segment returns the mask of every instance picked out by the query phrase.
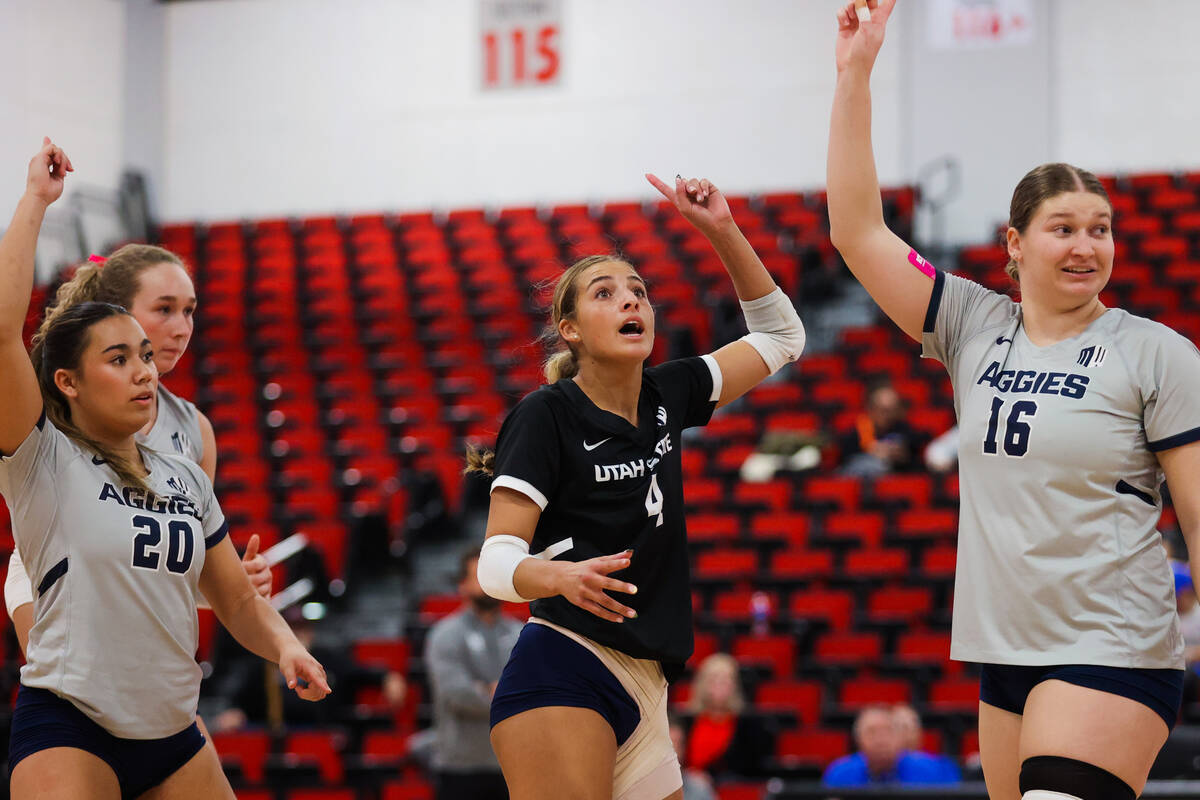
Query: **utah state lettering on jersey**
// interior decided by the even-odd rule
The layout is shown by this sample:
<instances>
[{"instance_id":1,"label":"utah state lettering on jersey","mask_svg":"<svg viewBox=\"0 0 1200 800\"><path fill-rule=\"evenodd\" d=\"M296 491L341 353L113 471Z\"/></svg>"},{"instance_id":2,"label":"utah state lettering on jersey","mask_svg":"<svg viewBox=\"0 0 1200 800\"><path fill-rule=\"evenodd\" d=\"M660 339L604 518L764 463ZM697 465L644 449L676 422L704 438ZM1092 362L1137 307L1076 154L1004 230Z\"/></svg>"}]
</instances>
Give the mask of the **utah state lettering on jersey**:
<instances>
[{"instance_id":1,"label":"utah state lettering on jersey","mask_svg":"<svg viewBox=\"0 0 1200 800\"><path fill-rule=\"evenodd\" d=\"M993 361L978 380L976 385L987 384L1001 392L1017 394L1031 394L1058 395L1072 399L1081 399L1085 396L1090 380L1089 376L1062 372L1044 372L1032 370L1002 370L1002 365L997 361Z\"/></svg>"},{"instance_id":2,"label":"utah state lettering on jersey","mask_svg":"<svg viewBox=\"0 0 1200 800\"><path fill-rule=\"evenodd\" d=\"M656 456L648 459L638 459L625 463L610 465L595 464L595 482L599 483L630 478L643 477L647 470L653 471L665 454L673 450L670 431L662 437L655 447ZM660 417L665 425L666 416L664 412Z\"/></svg>"}]
</instances>

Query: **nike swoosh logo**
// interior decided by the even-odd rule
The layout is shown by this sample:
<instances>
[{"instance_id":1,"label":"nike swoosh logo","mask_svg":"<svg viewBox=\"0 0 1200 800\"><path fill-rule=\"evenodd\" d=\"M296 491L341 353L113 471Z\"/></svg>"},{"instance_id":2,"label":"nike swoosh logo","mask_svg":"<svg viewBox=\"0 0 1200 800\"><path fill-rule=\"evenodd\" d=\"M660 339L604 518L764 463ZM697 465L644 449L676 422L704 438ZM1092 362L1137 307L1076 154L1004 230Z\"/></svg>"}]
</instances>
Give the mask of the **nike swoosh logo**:
<instances>
[{"instance_id":1,"label":"nike swoosh logo","mask_svg":"<svg viewBox=\"0 0 1200 800\"><path fill-rule=\"evenodd\" d=\"M1014 339L1002 337L998 337L996 341L996 345L1001 345L1007 342L1011 343Z\"/></svg>"},{"instance_id":2,"label":"nike swoosh logo","mask_svg":"<svg viewBox=\"0 0 1200 800\"><path fill-rule=\"evenodd\" d=\"M592 451L611 439L611 437L607 438L593 444L589 444L586 440L583 442L583 446L586 451Z\"/></svg>"}]
</instances>

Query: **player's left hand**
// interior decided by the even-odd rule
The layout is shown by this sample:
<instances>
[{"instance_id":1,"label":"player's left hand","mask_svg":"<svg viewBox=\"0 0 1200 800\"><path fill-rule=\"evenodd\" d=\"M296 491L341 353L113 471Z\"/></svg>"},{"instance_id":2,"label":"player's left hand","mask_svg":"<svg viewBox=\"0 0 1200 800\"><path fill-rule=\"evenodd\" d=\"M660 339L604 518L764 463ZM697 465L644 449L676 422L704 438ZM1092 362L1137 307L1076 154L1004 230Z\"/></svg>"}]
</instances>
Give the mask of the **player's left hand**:
<instances>
[{"instance_id":1,"label":"player's left hand","mask_svg":"<svg viewBox=\"0 0 1200 800\"><path fill-rule=\"evenodd\" d=\"M255 591L265 599L269 599L271 594L273 575L264 556L259 553L260 539L259 534L254 534L249 539L245 552L242 557L242 565Z\"/></svg>"},{"instance_id":2,"label":"player's left hand","mask_svg":"<svg viewBox=\"0 0 1200 800\"><path fill-rule=\"evenodd\" d=\"M297 643L284 649L280 655L279 668L286 680L289 689L293 689L300 698L309 701L320 701L332 691L327 682L326 674L321 664L303 647Z\"/></svg>"},{"instance_id":3,"label":"player's left hand","mask_svg":"<svg viewBox=\"0 0 1200 800\"><path fill-rule=\"evenodd\" d=\"M674 188L669 186L655 175L647 173L645 177L688 221L708 238L734 223L730 208L720 190L707 179L685 179L677 175L675 181Z\"/></svg>"}]
</instances>

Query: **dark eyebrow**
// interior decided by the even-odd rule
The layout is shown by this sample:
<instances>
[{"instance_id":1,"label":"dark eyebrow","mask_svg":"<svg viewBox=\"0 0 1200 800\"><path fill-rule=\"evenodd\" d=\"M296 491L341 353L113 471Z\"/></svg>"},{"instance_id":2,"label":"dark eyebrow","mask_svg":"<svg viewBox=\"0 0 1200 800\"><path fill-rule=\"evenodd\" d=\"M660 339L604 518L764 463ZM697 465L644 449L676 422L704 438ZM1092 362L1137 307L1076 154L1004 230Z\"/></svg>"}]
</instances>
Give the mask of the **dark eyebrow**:
<instances>
[{"instance_id":1,"label":"dark eyebrow","mask_svg":"<svg viewBox=\"0 0 1200 800\"><path fill-rule=\"evenodd\" d=\"M1071 212L1056 212L1049 215L1048 220L1053 220L1057 218L1073 219L1076 215ZM1096 216L1111 219L1112 215L1111 211L1105 211L1101 212Z\"/></svg>"},{"instance_id":2,"label":"dark eyebrow","mask_svg":"<svg viewBox=\"0 0 1200 800\"><path fill-rule=\"evenodd\" d=\"M113 351L128 352L131 348L126 344L120 343L118 344L111 345L103 350L102 353L107 353Z\"/></svg>"},{"instance_id":3,"label":"dark eyebrow","mask_svg":"<svg viewBox=\"0 0 1200 800\"><path fill-rule=\"evenodd\" d=\"M608 280L616 280L610 275L601 275L593 278L588 284L588 288L597 281ZM629 275L626 279L636 281L646 287L645 281L640 276L634 275Z\"/></svg>"},{"instance_id":4,"label":"dark eyebrow","mask_svg":"<svg viewBox=\"0 0 1200 800\"><path fill-rule=\"evenodd\" d=\"M161 296L157 298L157 301L162 301L173 302L178 299L174 296ZM188 303L196 303L197 301L195 297L192 297L183 302Z\"/></svg>"}]
</instances>

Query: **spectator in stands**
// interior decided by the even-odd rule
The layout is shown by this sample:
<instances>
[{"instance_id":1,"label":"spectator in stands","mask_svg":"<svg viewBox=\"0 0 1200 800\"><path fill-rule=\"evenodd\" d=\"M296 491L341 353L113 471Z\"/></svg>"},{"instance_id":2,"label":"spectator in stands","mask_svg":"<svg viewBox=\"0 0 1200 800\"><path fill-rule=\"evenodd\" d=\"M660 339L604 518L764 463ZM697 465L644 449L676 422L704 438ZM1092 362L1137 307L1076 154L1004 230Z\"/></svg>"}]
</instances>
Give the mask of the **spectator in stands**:
<instances>
[{"instance_id":1,"label":"spectator in stands","mask_svg":"<svg viewBox=\"0 0 1200 800\"><path fill-rule=\"evenodd\" d=\"M766 767L765 759L774 749L773 737L757 717L745 714L745 702L740 680L738 663L730 654L717 653L709 656L701 662L692 685L691 707L694 717L689 734L685 766L697 770L703 770L714 776L758 777L763 775Z\"/></svg>"},{"instance_id":2,"label":"spectator in stands","mask_svg":"<svg viewBox=\"0 0 1200 800\"><path fill-rule=\"evenodd\" d=\"M292 628L297 638L326 668L327 680L333 691L338 697L337 701L317 704L303 702L285 687L281 678L269 673L281 686L282 720L287 727L299 727L341 724L354 714L356 688L379 685L390 708L400 708L407 694L407 683L400 673L361 666L350 657L345 648L318 641L316 623L302 615L300 606L290 606L282 615ZM252 657L244 650L237 649L238 656L231 653L230 642L220 649L231 656L217 692L228 698L232 705L214 718L212 729L218 733L241 729L247 725L262 726L270 724L268 694L264 689L265 676L262 661Z\"/></svg>"},{"instance_id":3,"label":"spectator in stands","mask_svg":"<svg viewBox=\"0 0 1200 800\"><path fill-rule=\"evenodd\" d=\"M895 388L886 382L872 386L868 393L866 410L857 418L855 428L839 439L843 473L867 477L885 474L896 471L908 471L920 468L921 443L917 434L907 423L905 402Z\"/></svg>"},{"instance_id":4,"label":"spectator in stands","mask_svg":"<svg viewBox=\"0 0 1200 800\"><path fill-rule=\"evenodd\" d=\"M684 767L682 771L683 782L682 791L683 795L682 800L716 800L716 794L709 776L701 771ZM686 758L687 748L686 733L683 725L677 717L669 716L669 730L673 746L678 757L682 763Z\"/></svg>"},{"instance_id":5,"label":"spectator in stands","mask_svg":"<svg viewBox=\"0 0 1200 800\"><path fill-rule=\"evenodd\" d=\"M520 633L523 624L501 613L500 602L484 593L476 576L479 548L473 545L459 558L458 591L464 602L461 610L441 620L430 630L425 648L425 659L433 699L435 736L433 755L437 799L508 800L507 788L490 743L489 715L492 697L498 680Z\"/></svg>"},{"instance_id":6,"label":"spectator in stands","mask_svg":"<svg viewBox=\"0 0 1200 800\"><path fill-rule=\"evenodd\" d=\"M958 782L957 774L951 781L938 763L928 755L918 752L905 750L900 731L895 722L892 710L884 706L870 706L861 711L855 721L853 733L858 752L836 760L827 769L821 781L828 787L847 787L886 784L941 784Z\"/></svg>"},{"instance_id":7,"label":"spectator in stands","mask_svg":"<svg viewBox=\"0 0 1200 800\"><path fill-rule=\"evenodd\" d=\"M900 745L903 751L929 756L940 767L947 782L957 782L961 780L961 772L956 762L948 756L925 752L923 740L924 733L920 716L912 706L907 704L897 704L892 709L893 722L900 739Z\"/></svg>"}]
</instances>

